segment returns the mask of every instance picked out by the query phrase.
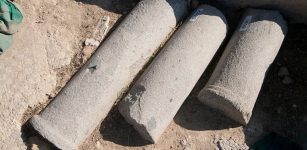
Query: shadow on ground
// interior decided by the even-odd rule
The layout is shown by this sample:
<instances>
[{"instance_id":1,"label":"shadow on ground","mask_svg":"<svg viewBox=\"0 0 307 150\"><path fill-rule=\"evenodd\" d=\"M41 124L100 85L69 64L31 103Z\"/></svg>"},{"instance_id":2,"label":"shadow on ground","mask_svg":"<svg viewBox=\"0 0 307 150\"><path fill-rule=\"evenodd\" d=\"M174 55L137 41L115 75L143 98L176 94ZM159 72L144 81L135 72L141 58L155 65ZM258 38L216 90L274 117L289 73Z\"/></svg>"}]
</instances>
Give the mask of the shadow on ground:
<instances>
[{"instance_id":1,"label":"shadow on ground","mask_svg":"<svg viewBox=\"0 0 307 150\"><path fill-rule=\"evenodd\" d=\"M208 130L218 130L237 127L241 125L224 116L220 113L219 112L204 105L200 102L198 101L196 96L190 96L183 105L180 110L177 114L174 119L175 123L189 130L199 131Z\"/></svg>"},{"instance_id":2,"label":"shadow on ground","mask_svg":"<svg viewBox=\"0 0 307 150\"><path fill-rule=\"evenodd\" d=\"M295 25L289 25L289 31L287 36L276 59L272 65L268 73L261 91L253 114L255 119L262 124L263 129L268 132L275 132L292 140L300 144L305 149L307 149L307 83L307 26L297 24ZM291 83L286 84L285 77L278 76L278 73L282 67L288 68L291 80ZM268 116L266 117L259 117L260 110Z\"/></svg>"},{"instance_id":3,"label":"shadow on ground","mask_svg":"<svg viewBox=\"0 0 307 150\"><path fill-rule=\"evenodd\" d=\"M22 134L21 136L24 142L27 147L27 150L39 149L40 150L59 150L54 145L47 140L42 137L30 124L31 123L27 122L22 126L21 130Z\"/></svg>"},{"instance_id":4,"label":"shadow on ground","mask_svg":"<svg viewBox=\"0 0 307 150\"><path fill-rule=\"evenodd\" d=\"M101 127L100 128L100 133L101 133L104 140L111 141L117 144L124 146L128 146L132 147L149 145L150 143L142 138L133 127L132 125L128 124L118 111L117 106L115 106L111 111L107 117L102 123Z\"/></svg>"}]
</instances>

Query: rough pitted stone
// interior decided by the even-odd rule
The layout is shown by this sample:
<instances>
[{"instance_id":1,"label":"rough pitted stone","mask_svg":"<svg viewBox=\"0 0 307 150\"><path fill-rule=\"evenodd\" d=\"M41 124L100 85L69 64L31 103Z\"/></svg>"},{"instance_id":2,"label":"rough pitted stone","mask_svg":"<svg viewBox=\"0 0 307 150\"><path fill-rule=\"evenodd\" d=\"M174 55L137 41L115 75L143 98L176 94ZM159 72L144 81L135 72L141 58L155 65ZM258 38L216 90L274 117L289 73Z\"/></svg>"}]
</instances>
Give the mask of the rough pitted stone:
<instances>
[{"instance_id":1,"label":"rough pitted stone","mask_svg":"<svg viewBox=\"0 0 307 150\"><path fill-rule=\"evenodd\" d=\"M198 8L193 14L178 30L138 80L127 95L119 105L119 110L128 122L132 124L139 133L146 139L152 142L156 142L172 120L182 104L189 94L197 82L211 60L225 37L227 29L226 20L220 11L213 7L205 5Z\"/></svg>"},{"instance_id":2,"label":"rough pitted stone","mask_svg":"<svg viewBox=\"0 0 307 150\"><path fill-rule=\"evenodd\" d=\"M185 0L142 0L136 7L125 19L119 26L101 46L91 58L87 64L77 73L48 107L39 115L33 117L30 122L37 131L44 137L61 149L76 149L92 132L106 116L116 100L123 91L132 81L137 74L155 52L176 26L176 23L187 13L187 4Z\"/></svg>"},{"instance_id":3,"label":"rough pitted stone","mask_svg":"<svg viewBox=\"0 0 307 150\"><path fill-rule=\"evenodd\" d=\"M239 26L233 35L226 48L219 62L206 86L199 94L199 99L204 103L223 112L223 113L241 124L247 124L251 117L253 108L257 98L267 71L270 65L274 60L279 50L287 31L286 23L281 15L276 11L262 10L250 9L245 14Z\"/></svg>"}]
</instances>

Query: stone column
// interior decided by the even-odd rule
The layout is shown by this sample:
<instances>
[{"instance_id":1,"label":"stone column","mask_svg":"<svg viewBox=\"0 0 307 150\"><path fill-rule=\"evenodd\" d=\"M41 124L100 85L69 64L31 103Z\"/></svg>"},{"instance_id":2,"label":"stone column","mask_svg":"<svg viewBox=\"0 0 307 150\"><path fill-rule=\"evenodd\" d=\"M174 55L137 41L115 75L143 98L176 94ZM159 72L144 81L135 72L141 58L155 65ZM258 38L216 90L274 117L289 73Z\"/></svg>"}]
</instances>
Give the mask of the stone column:
<instances>
[{"instance_id":1,"label":"stone column","mask_svg":"<svg viewBox=\"0 0 307 150\"><path fill-rule=\"evenodd\" d=\"M123 21L113 33L104 42L96 52L77 74L69 82L66 86L44 111L40 114L33 117L30 121L33 126L41 135L61 149L76 149L92 132L108 114L116 100L121 94L131 83L135 77L173 30L178 22L184 17L187 12L187 2L184 0L142 0Z\"/></svg>"},{"instance_id":2,"label":"stone column","mask_svg":"<svg viewBox=\"0 0 307 150\"><path fill-rule=\"evenodd\" d=\"M142 75L119 105L119 111L125 118L145 139L154 143L156 142L172 120L175 115L184 101L190 93L215 54L225 37L227 29L226 20L223 14L215 8L207 5L204 5L195 10L193 13L177 31Z\"/></svg>"},{"instance_id":3,"label":"stone column","mask_svg":"<svg viewBox=\"0 0 307 150\"><path fill-rule=\"evenodd\" d=\"M280 48L287 31L286 23L278 11L263 10L249 9L245 14L239 26L232 36L220 60L206 86L199 94L199 100L209 106L217 109L223 112L227 116L240 123L246 125L249 121L257 98L267 71L269 67L274 60Z\"/></svg>"}]
</instances>

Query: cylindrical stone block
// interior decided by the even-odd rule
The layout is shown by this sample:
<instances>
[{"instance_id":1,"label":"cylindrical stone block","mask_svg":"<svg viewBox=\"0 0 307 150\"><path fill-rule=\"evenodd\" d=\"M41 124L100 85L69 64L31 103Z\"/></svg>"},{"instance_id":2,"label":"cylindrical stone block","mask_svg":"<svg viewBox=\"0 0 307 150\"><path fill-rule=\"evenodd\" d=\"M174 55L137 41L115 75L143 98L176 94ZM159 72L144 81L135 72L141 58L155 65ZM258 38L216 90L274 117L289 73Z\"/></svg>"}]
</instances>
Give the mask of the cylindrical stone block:
<instances>
[{"instance_id":1,"label":"cylindrical stone block","mask_svg":"<svg viewBox=\"0 0 307 150\"><path fill-rule=\"evenodd\" d=\"M71 80L43 112L33 117L30 121L32 125L41 135L61 149L76 149L92 132L107 115L116 100L121 94L131 83L137 74L148 61L176 26L179 20L183 18L187 12L187 4L186 0L144 0L139 3L110 36L98 49L88 62L82 68Z\"/></svg>"},{"instance_id":2,"label":"cylindrical stone block","mask_svg":"<svg viewBox=\"0 0 307 150\"><path fill-rule=\"evenodd\" d=\"M195 10L194 12L176 32L150 65L136 82L125 98L119 103L119 111L125 118L145 139L154 143L156 142L172 120L182 104L192 90L216 52L225 37L227 29L226 20L222 13L214 7L204 5Z\"/></svg>"},{"instance_id":3,"label":"cylindrical stone block","mask_svg":"<svg viewBox=\"0 0 307 150\"><path fill-rule=\"evenodd\" d=\"M232 36L211 77L205 87L199 94L199 100L211 107L215 108L223 112L227 116L240 123L246 125L250 119L252 112L254 106L259 93L267 71L270 65L274 60L280 48L287 31L286 23L278 11L263 10L249 9L245 14L239 26Z\"/></svg>"}]
</instances>

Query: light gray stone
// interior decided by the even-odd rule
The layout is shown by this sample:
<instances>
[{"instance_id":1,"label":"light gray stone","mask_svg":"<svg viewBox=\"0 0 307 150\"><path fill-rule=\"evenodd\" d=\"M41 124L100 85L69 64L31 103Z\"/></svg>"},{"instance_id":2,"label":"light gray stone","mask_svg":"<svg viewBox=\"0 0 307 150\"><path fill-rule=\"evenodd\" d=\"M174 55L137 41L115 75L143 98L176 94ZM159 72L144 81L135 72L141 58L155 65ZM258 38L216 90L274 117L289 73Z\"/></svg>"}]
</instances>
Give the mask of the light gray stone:
<instances>
[{"instance_id":1,"label":"light gray stone","mask_svg":"<svg viewBox=\"0 0 307 150\"><path fill-rule=\"evenodd\" d=\"M245 14L239 26L233 35L212 75L204 89L199 94L199 100L208 105L221 111L234 120L242 124L247 124L251 117L253 108L257 98L267 71L270 65L276 57L287 31L286 23L281 15L276 11L249 9Z\"/></svg>"},{"instance_id":2,"label":"light gray stone","mask_svg":"<svg viewBox=\"0 0 307 150\"><path fill-rule=\"evenodd\" d=\"M33 117L30 122L35 129L44 137L61 149L76 149L92 132L107 115L117 98L132 81L137 74L155 52L176 26L176 24L187 12L187 4L185 0L142 0L135 8L123 21L119 26L101 46L91 58L71 80L59 94L47 107L42 113Z\"/></svg>"},{"instance_id":3,"label":"light gray stone","mask_svg":"<svg viewBox=\"0 0 307 150\"><path fill-rule=\"evenodd\" d=\"M216 0L221 3L221 4L234 9L240 9L248 7L267 9L274 9L278 10L284 15L292 21L295 22L299 22L307 24L307 1L305 0Z\"/></svg>"},{"instance_id":4,"label":"light gray stone","mask_svg":"<svg viewBox=\"0 0 307 150\"><path fill-rule=\"evenodd\" d=\"M91 38L89 38L85 40L85 45L88 46L93 46L98 47L100 43L99 41Z\"/></svg>"},{"instance_id":5,"label":"light gray stone","mask_svg":"<svg viewBox=\"0 0 307 150\"><path fill-rule=\"evenodd\" d=\"M186 21L178 30L142 75L119 105L119 111L125 118L145 139L152 142L156 142L172 120L176 113L195 85L211 60L225 37L227 29L226 21L224 16L220 11L213 7L205 5L198 8Z\"/></svg>"},{"instance_id":6,"label":"light gray stone","mask_svg":"<svg viewBox=\"0 0 307 150\"><path fill-rule=\"evenodd\" d=\"M109 26L111 18L108 16L104 16L101 18L100 19L93 33L92 37L98 41L101 42L104 38L107 33L108 29L109 31Z\"/></svg>"}]
</instances>

